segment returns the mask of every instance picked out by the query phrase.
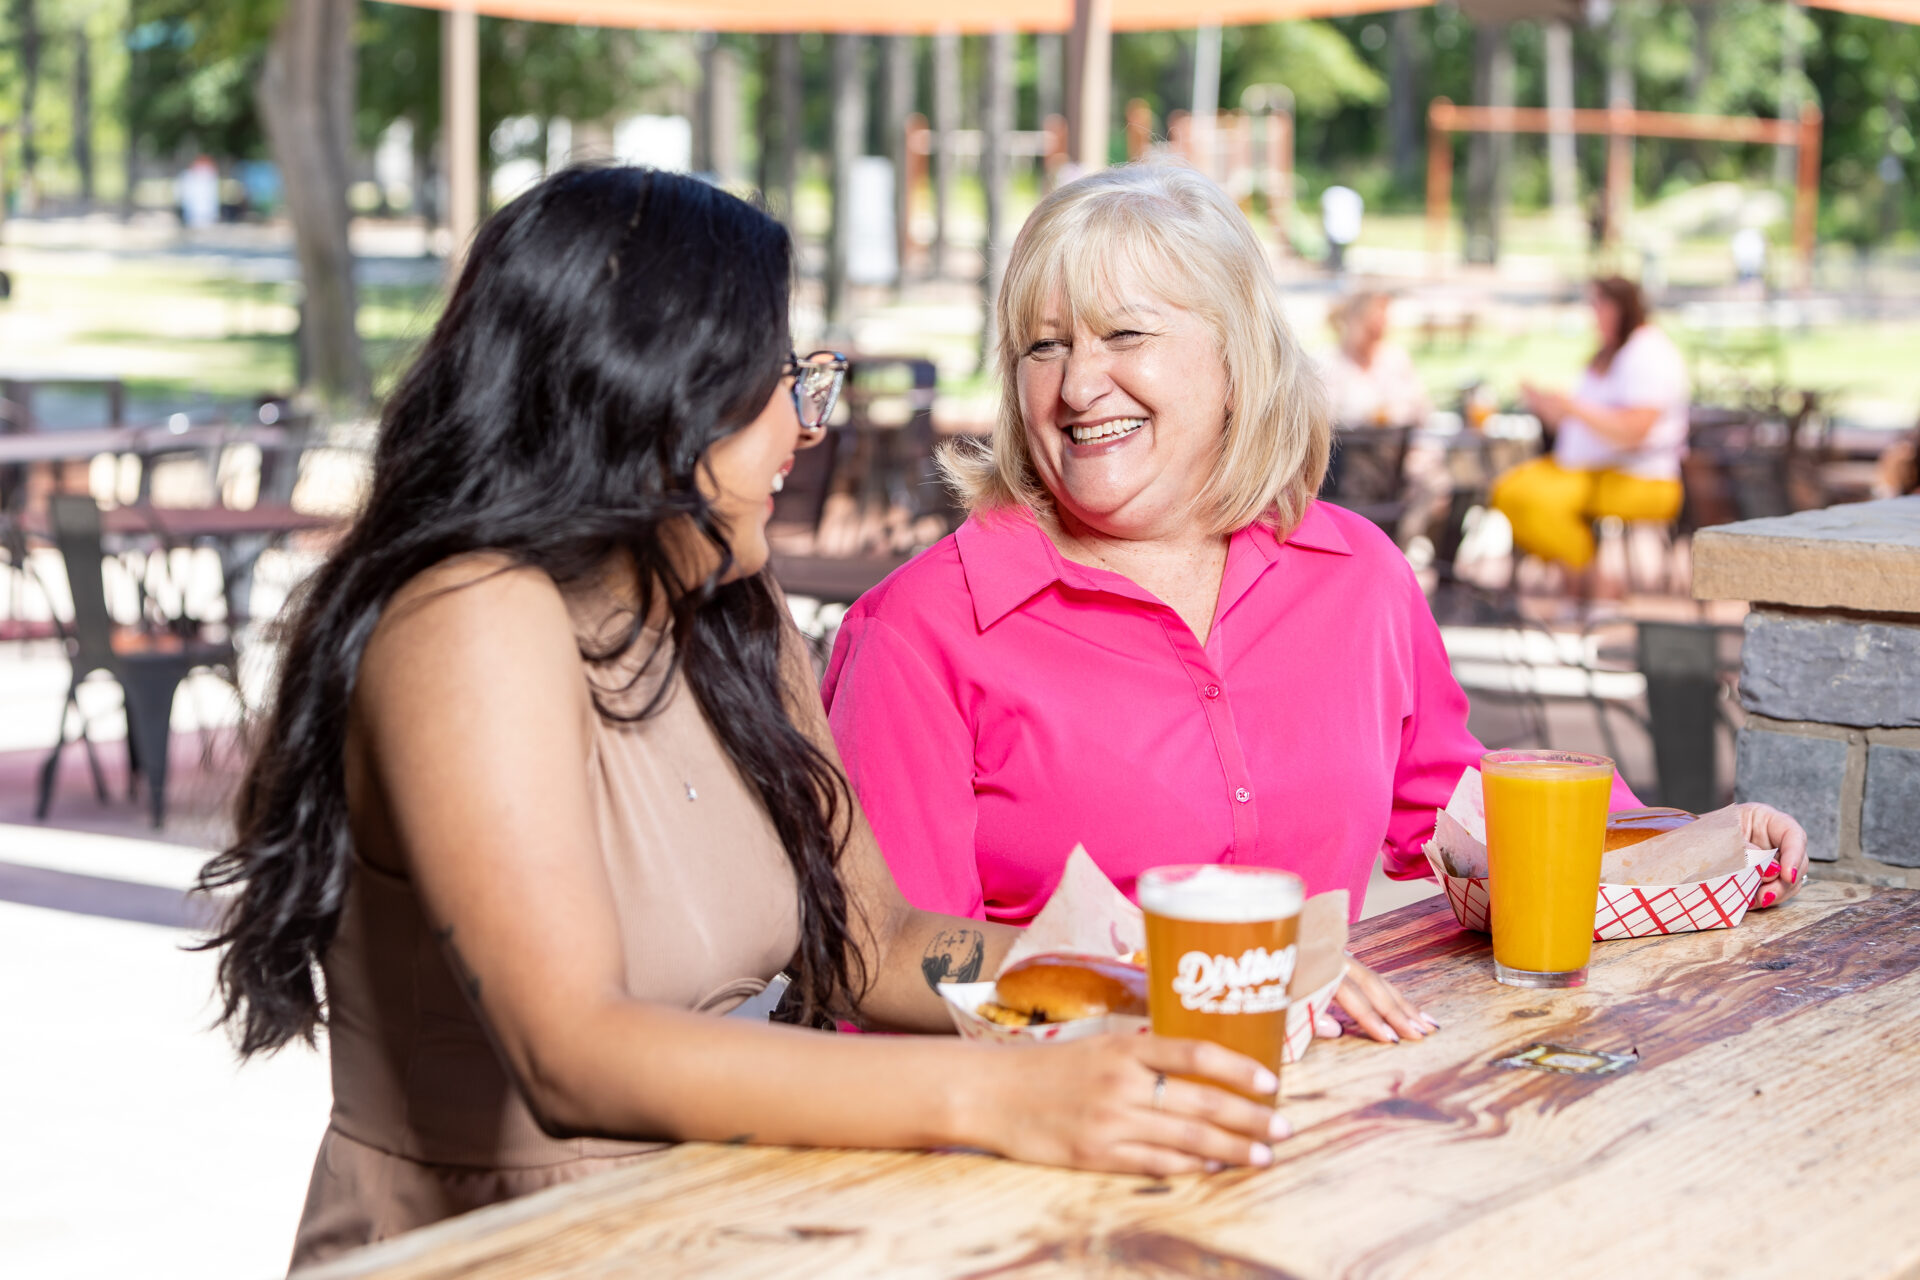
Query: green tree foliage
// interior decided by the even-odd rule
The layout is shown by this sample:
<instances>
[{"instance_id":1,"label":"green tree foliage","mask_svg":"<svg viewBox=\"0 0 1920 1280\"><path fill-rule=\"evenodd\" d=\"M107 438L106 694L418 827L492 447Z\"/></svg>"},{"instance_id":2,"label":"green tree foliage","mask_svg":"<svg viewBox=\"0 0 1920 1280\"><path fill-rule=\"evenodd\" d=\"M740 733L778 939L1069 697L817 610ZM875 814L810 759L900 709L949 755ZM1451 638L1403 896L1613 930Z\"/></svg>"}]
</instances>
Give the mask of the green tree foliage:
<instances>
[{"instance_id":1,"label":"green tree foliage","mask_svg":"<svg viewBox=\"0 0 1920 1280\"><path fill-rule=\"evenodd\" d=\"M217 5L198 0L129 0L125 43L128 53L122 102L142 157L169 164L201 151L223 159L263 157L267 149L253 102L253 85L279 10L278 0L225 0Z\"/></svg>"}]
</instances>

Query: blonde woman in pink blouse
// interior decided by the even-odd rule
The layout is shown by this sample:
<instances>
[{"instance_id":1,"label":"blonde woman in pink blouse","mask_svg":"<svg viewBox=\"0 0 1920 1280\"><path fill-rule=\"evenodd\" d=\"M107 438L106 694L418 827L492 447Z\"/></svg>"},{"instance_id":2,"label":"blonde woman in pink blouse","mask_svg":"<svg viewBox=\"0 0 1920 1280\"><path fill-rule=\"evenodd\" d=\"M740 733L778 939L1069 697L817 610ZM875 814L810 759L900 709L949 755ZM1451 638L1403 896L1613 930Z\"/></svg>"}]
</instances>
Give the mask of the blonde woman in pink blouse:
<instances>
[{"instance_id":1,"label":"blonde woman in pink blouse","mask_svg":"<svg viewBox=\"0 0 1920 1280\"><path fill-rule=\"evenodd\" d=\"M921 909L1023 924L1053 892L1069 850L1081 843L1125 892L1153 865L1205 861L1282 867L1304 876L1310 891L1348 889L1357 915L1376 855L1397 879L1428 875L1421 848L1461 772L1482 754L1425 597L1401 553L1367 520L1313 500L1326 466L1330 434L1324 392L1283 318L1279 290L1243 215L1215 185L1188 169L1147 164L1107 171L1059 188L1032 215L1012 250L997 309L1003 396L991 447L949 455L949 475L973 513L961 528L861 599L845 618L823 686L833 730L850 778L904 895ZM1382 1041L1424 1036L1434 1024L1370 970L1356 964L1339 1000L1358 1027ZM1805 840L1774 839L1783 852L1777 894L1798 883ZM1752 813L1756 831L1792 821ZM1617 785L1616 808L1638 803Z\"/></svg>"}]
</instances>

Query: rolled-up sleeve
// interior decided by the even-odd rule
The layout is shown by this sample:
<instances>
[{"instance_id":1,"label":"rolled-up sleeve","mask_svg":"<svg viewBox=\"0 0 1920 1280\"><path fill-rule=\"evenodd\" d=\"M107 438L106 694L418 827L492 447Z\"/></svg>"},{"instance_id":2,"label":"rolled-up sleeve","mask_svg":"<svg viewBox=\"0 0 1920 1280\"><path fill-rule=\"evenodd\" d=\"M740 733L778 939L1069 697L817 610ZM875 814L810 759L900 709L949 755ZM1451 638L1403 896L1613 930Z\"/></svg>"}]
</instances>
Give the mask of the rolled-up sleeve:
<instances>
[{"instance_id":1,"label":"rolled-up sleeve","mask_svg":"<svg viewBox=\"0 0 1920 1280\"><path fill-rule=\"evenodd\" d=\"M855 609L841 626L822 688L832 731L852 786L904 897L920 909L973 918L984 916L983 891L975 853L976 810L972 732L951 691L908 642L888 625Z\"/></svg>"}]
</instances>

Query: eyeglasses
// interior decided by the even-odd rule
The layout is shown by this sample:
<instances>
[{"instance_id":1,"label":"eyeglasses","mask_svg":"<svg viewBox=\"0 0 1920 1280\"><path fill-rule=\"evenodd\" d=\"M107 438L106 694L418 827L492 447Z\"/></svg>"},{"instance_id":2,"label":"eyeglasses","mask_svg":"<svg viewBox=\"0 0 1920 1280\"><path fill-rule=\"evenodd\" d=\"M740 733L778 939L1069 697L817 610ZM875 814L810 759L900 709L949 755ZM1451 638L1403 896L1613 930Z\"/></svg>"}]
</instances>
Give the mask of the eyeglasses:
<instances>
[{"instance_id":1,"label":"eyeglasses","mask_svg":"<svg viewBox=\"0 0 1920 1280\"><path fill-rule=\"evenodd\" d=\"M791 391L797 416L804 431L815 432L824 430L841 394L849 366L848 358L840 353L821 349L803 357L793 353L783 368L783 376L793 379Z\"/></svg>"}]
</instances>

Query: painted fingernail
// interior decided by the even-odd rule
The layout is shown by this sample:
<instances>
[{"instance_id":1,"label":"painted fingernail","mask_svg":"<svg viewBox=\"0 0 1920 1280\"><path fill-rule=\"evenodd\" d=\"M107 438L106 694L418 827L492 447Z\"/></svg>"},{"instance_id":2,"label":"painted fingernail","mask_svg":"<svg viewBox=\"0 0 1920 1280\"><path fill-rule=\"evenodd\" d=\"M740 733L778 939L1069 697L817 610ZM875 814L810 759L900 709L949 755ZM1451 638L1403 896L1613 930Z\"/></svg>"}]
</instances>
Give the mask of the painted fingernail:
<instances>
[{"instance_id":1,"label":"painted fingernail","mask_svg":"<svg viewBox=\"0 0 1920 1280\"><path fill-rule=\"evenodd\" d=\"M1789 884L1796 884L1800 874L1800 869L1796 867L1789 872Z\"/></svg>"},{"instance_id":2,"label":"painted fingernail","mask_svg":"<svg viewBox=\"0 0 1920 1280\"><path fill-rule=\"evenodd\" d=\"M1253 1082L1253 1091L1258 1094L1270 1094L1276 1092L1279 1086L1279 1079L1272 1071L1262 1068L1256 1075Z\"/></svg>"},{"instance_id":3,"label":"painted fingernail","mask_svg":"<svg viewBox=\"0 0 1920 1280\"><path fill-rule=\"evenodd\" d=\"M1388 1041L1394 1043L1398 1043L1401 1038L1397 1032L1389 1026L1386 1030L1386 1036Z\"/></svg>"},{"instance_id":4,"label":"painted fingernail","mask_svg":"<svg viewBox=\"0 0 1920 1280\"><path fill-rule=\"evenodd\" d=\"M1205 1160L1203 1167L1205 1172L1210 1174L1221 1172L1224 1167L1222 1162L1215 1160Z\"/></svg>"},{"instance_id":5,"label":"painted fingernail","mask_svg":"<svg viewBox=\"0 0 1920 1280\"><path fill-rule=\"evenodd\" d=\"M1777 895L1774 891L1769 890L1762 899L1761 906L1764 907L1770 906L1775 902Z\"/></svg>"},{"instance_id":6,"label":"painted fingernail","mask_svg":"<svg viewBox=\"0 0 1920 1280\"><path fill-rule=\"evenodd\" d=\"M1438 1030L1441 1026L1431 1013L1425 1010L1420 1011L1422 1017L1433 1029Z\"/></svg>"},{"instance_id":7,"label":"painted fingernail","mask_svg":"<svg viewBox=\"0 0 1920 1280\"><path fill-rule=\"evenodd\" d=\"M1249 1155L1249 1163L1256 1167L1266 1167L1271 1165L1275 1159L1271 1147L1265 1144L1256 1143L1252 1145Z\"/></svg>"},{"instance_id":8,"label":"painted fingernail","mask_svg":"<svg viewBox=\"0 0 1920 1280\"><path fill-rule=\"evenodd\" d=\"M1291 1136L1293 1132L1291 1125L1282 1114L1275 1112L1271 1118L1268 1128L1269 1138L1275 1141L1283 1140Z\"/></svg>"}]
</instances>

